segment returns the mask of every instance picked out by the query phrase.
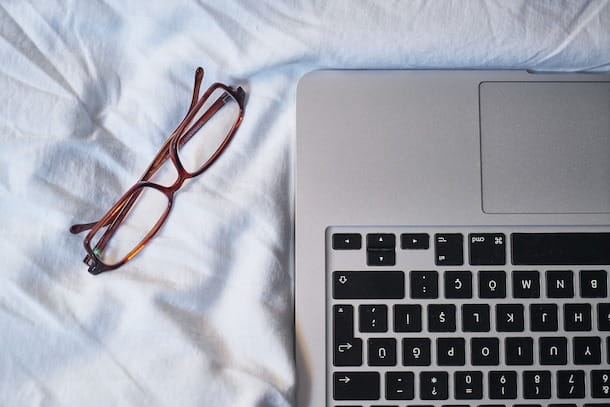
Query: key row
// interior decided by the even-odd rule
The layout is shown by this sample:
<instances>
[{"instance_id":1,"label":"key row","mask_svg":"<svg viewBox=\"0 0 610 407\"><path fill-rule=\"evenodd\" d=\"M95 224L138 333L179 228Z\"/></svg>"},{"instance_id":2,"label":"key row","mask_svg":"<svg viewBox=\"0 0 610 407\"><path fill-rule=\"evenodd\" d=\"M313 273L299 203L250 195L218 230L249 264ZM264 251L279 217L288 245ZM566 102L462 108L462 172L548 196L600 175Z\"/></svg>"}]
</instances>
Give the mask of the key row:
<instances>
[{"instance_id":1,"label":"key row","mask_svg":"<svg viewBox=\"0 0 610 407\"><path fill-rule=\"evenodd\" d=\"M599 303L596 307L597 318L593 317L592 305L585 303L564 304L562 308L563 320L560 325L558 304L543 303L539 304L530 304L527 308L522 304L461 304L461 332L490 332L492 309L495 309L494 332L524 332L527 324L527 330L534 332L555 332L561 329L570 332L584 332L591 331L593 327L592 319L596 319L598 331L610 331L610 303ZM358 330L363 333L388 332L388 307L384 304L368 304L358 306ZM393 309L393 332L423 332L423 306L419 304L394 304ZM428 332L458 332L456 317L457 306L453 304L428 304L426 310ZM348 322L344 325L335 323L335 330L345 330L344 336L353 336L353 323ZM335 319L337 307L348 308L352 305L335 305Z\"/></svg>"},{"instance_id":2,"label":"key row","mask_svg":"<svg viewBox=\"0 0 610 407\"><path fill-rule=\"evenodd\" d=\"M334 271L333 276L333 297L339 299L405 299L405 273L401 271ZM411 299L436 299L440 297L439 275L438 271L409 271L408 289ZM468 299L474 296L472 271L444 271L442 285L444 298L457 299ZM507 298L507 273L503 271L479 271L477 274L478 286L477 298L494 299ZM541 298L540 272L533 270L516 270L511 273L512 298ZM547 298L575 298L574 272L570 270L550 270L545 273ZM584 298L604 298L608 296L606 270L582 270L578 272L579 288L579 297Z\"/></svg>"},{"instance_id":3,"label":"key row","mask_svg":"<svg viewBox=\"0 0 610 407\"><path fill-rule=\"evenodd\" d=\"M512 264L519 265L572 265L576 264L597 265L610 265L610 251L606 249L610 244L610 233L510 233L511 244ZM468 237L469 247L469 264L474 265L505 265L507 252L506 239L504 233L469 233ZM464 236L460 233L436 233L434 237L434 261L437 266L460 266L464 264ZM367 245L367 262L372 266L391 266L395 264L396 235L392 233L372 233L366 235ZM362 245L362 237L360 233L334 233L332 237L332 249L337 250L360 250ZM404 233L400 235L402 249L411 250L426 250L429 246L429 235L425 233ZM389 254L381 260L376 258L375 253L384 251Z\"/></svg>"},{"instance_id":4,"label":"key row","mask_svg":"<svg viewBox=\"0 0 610 407\"><path fill-rule=\"evenodd\" d=\"M504 233L472 233L468 235L469 241L470 265L506 265L506 241ZM396 234L390 233L371 233L366 235L367 265L372 266L394 266L395 262ZM436 265L464 265L464 236L460 233L439 233L434 235L434 253ZM362 236L358 233L334 233L332 237L332 249L337 250L359 250L362 246ZM430 236L426 233L402 233L400 237L400 247L404 250L427 250L430 245Z\"/></svg>"},{"instance_id":5,"label":"key row","mask_svg":"<svg viewBox=\"0 0 610 407\"><path fill-rule=\"evenodd\" d=\"M438 338L434 341L426 337L408 337L401 340L402 355L401 360L403 366L465 366L469 354L469 363L474 366L498 366L501 362L500 358L503 354L503 364L511 366L530 366L536 364L547 366L572 364L577 365L599 365L610 360L610 353L602 361L602 346L600 337L573 337L570 341L564 337L539 337L536 350L534 339L529 337L509 337L504 339L502 348L500 338L471 338L468 350L465 338ZM367 351L366 364L370 366L397 366L400 352L396 338L369 338L366 342ZM334 366L363 366L363 340L359 338L344 338L335 341L333 359ZM607 343L607 350L610 349L610 343Z\"/></svg>"},{"instance_id":6,"label":"key row","mask_svg":"<svg viewBox=\"0 0 610 407\"><path fill-rule=\"evenodd\" d=\"M491 371L486 374L480 371L458 371L453 374L451 385L449 372L440 371L420 372L417 376L411 371L386 372L384 376L385 387L384 396L386 400L412 400L417 397L422 400L448 400L451 392L455 400L480 400L486 397L493 400L505 400L516 399L521 395L524 399L533 400L549 399L554 396L559 399L585 399L587 386L590 388L590 396L594 399L610 399L610 370L592 370L588 376L583 370L561 370L554 373L544 370L523 371L520 375L515 371ZM333 398L338 401L355 400L379 400L382 395L381 374L377 372L366 372L333 372Z\"/></svg>"},{"instance_id":7,"label":"key row","mask_svg":"<svg viewBox=\"0 0 610 407\"><path fill-rule=\"evenodd\" d=\"M332 235L332 246L334 250L360 250L362 247L362 235L359 233L336 233ZM370 233L366 235L366 246L368 250L393 250L396 246L396 235L391 233ZM425 233L404 233L400 235L402 249L421 250L425 250L429 248L429 234Z\"/></svg>"}]
</instances>

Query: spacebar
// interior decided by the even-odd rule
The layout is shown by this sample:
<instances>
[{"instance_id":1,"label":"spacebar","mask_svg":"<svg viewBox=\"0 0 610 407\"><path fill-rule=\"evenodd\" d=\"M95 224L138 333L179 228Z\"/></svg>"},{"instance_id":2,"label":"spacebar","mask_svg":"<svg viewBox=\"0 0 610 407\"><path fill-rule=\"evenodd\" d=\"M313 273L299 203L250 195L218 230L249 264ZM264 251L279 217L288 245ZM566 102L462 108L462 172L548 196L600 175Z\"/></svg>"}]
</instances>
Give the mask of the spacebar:
<instances>
[{"instance_id":1,"label":"spacebar","mask_svg":"<svg viewBox=\"0 0 610 407\"><path fill-rule=\"evenodd\" d=\"M338 299L403 299L405 294L404 273L402 271L335 271L333 274L333 298Z\"/></svg>"},{"instance_id":2,"label":"spacebar","mask_svg":"<svg viewBox=\"0 0 610 407\"><path fill-rule=\"evenodd\" d=\"M596 233L511 233L512 249L512 261L514 265L605 265L610 264L610 233Z\"/></svg>"}]
</instances>

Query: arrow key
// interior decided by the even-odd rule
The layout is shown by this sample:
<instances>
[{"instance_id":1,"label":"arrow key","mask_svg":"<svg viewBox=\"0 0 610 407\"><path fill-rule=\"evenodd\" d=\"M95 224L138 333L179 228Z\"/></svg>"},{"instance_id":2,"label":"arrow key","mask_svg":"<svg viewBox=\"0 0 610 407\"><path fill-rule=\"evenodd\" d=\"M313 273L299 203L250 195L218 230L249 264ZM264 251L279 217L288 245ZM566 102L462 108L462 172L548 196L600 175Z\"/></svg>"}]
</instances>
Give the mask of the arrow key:
<instances>
[{"instance_id":1,"label":"arrow key","mask_svg":"<svg viewBox=\"0 0 610 407\"><path fill-rule=\"evenodd\" d=\"M367 234L366 237L367 245L367 249L372 250L379 249L394 250L396 245L396 236L391 233L377 233L375 234Z\"/></svg>"},{"instance_id":2,"label":"arrow key","mask_svg":"<svg viewBox=\"0 0 610 407\"><path fill-rule=\"evenodd\" d=\"M401 249L418 250L424 250L429 248L429 235L426 233L411 233L407 234L401 234Z\"/></svg>"},{"instance_id":3,"label":"arrow key","mask_svg":"<svg viewBox=\"0 0 610 407\"><path fill-rule=\"evenodd\" d=\"M336 233L332 235L332 246L334 250L357 250L361 249L362 243L362 236L358 233Z\"/></svg>"},{"instance_id":4,"label":"arrow key","mask_svg":"<svg viewBox=\"0 0 610 407\"><path fill-rule=\"evenodd\" d=\"M394 250L376 250L369 249L367 252L367 266L394 266L396 263L396 256Z\"/></svg>"},{"instance_id":5,"label":"arrow key","mask_svg":"<svg viewBox=\"0 0 610 407\"><path fill-rule=\"evenodd\" d=\"M379 400L380 396L380 374L377 372L333 372L333 400Z\"/></svg>"}]
</instances>

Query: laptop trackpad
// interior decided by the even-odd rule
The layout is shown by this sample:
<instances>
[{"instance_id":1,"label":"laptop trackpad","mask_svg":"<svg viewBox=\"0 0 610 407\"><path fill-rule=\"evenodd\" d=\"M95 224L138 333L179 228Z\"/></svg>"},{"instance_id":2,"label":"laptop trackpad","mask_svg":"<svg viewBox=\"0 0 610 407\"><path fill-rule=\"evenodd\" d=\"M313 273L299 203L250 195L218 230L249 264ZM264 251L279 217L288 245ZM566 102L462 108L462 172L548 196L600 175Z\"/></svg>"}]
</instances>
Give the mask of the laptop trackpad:
<instances>
[{"instance_id":1,"label":"laptop trackpad","mask_svg":"<svg viewBox=\"0 0 610 407\"><path fill-rule=\"evenodd\" d=\"M587 82L486 82L480 85L482 192L484 213L610 213L610 83Z\"/></svg>"}]
</instances>

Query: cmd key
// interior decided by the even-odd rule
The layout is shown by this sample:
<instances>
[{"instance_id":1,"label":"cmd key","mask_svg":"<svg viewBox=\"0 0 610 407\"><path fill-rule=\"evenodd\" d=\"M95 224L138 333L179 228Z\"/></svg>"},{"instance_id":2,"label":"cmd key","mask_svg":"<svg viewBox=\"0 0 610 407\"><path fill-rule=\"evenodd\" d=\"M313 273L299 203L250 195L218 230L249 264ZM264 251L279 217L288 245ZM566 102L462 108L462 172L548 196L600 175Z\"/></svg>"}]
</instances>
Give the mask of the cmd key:
<instances>
[{"instance_id":1,"label":"cmd key","mask_svg":"<svg viewBox=\"0 0 610 407\"><path fill-rule=\"evenodd\" d=\"M501 233L480 233L474 234L470 233L468 237L470 242L469 249L469 260L471 265L506 265L506 244L505 235Z\"/></svg>"}]
</instances>

